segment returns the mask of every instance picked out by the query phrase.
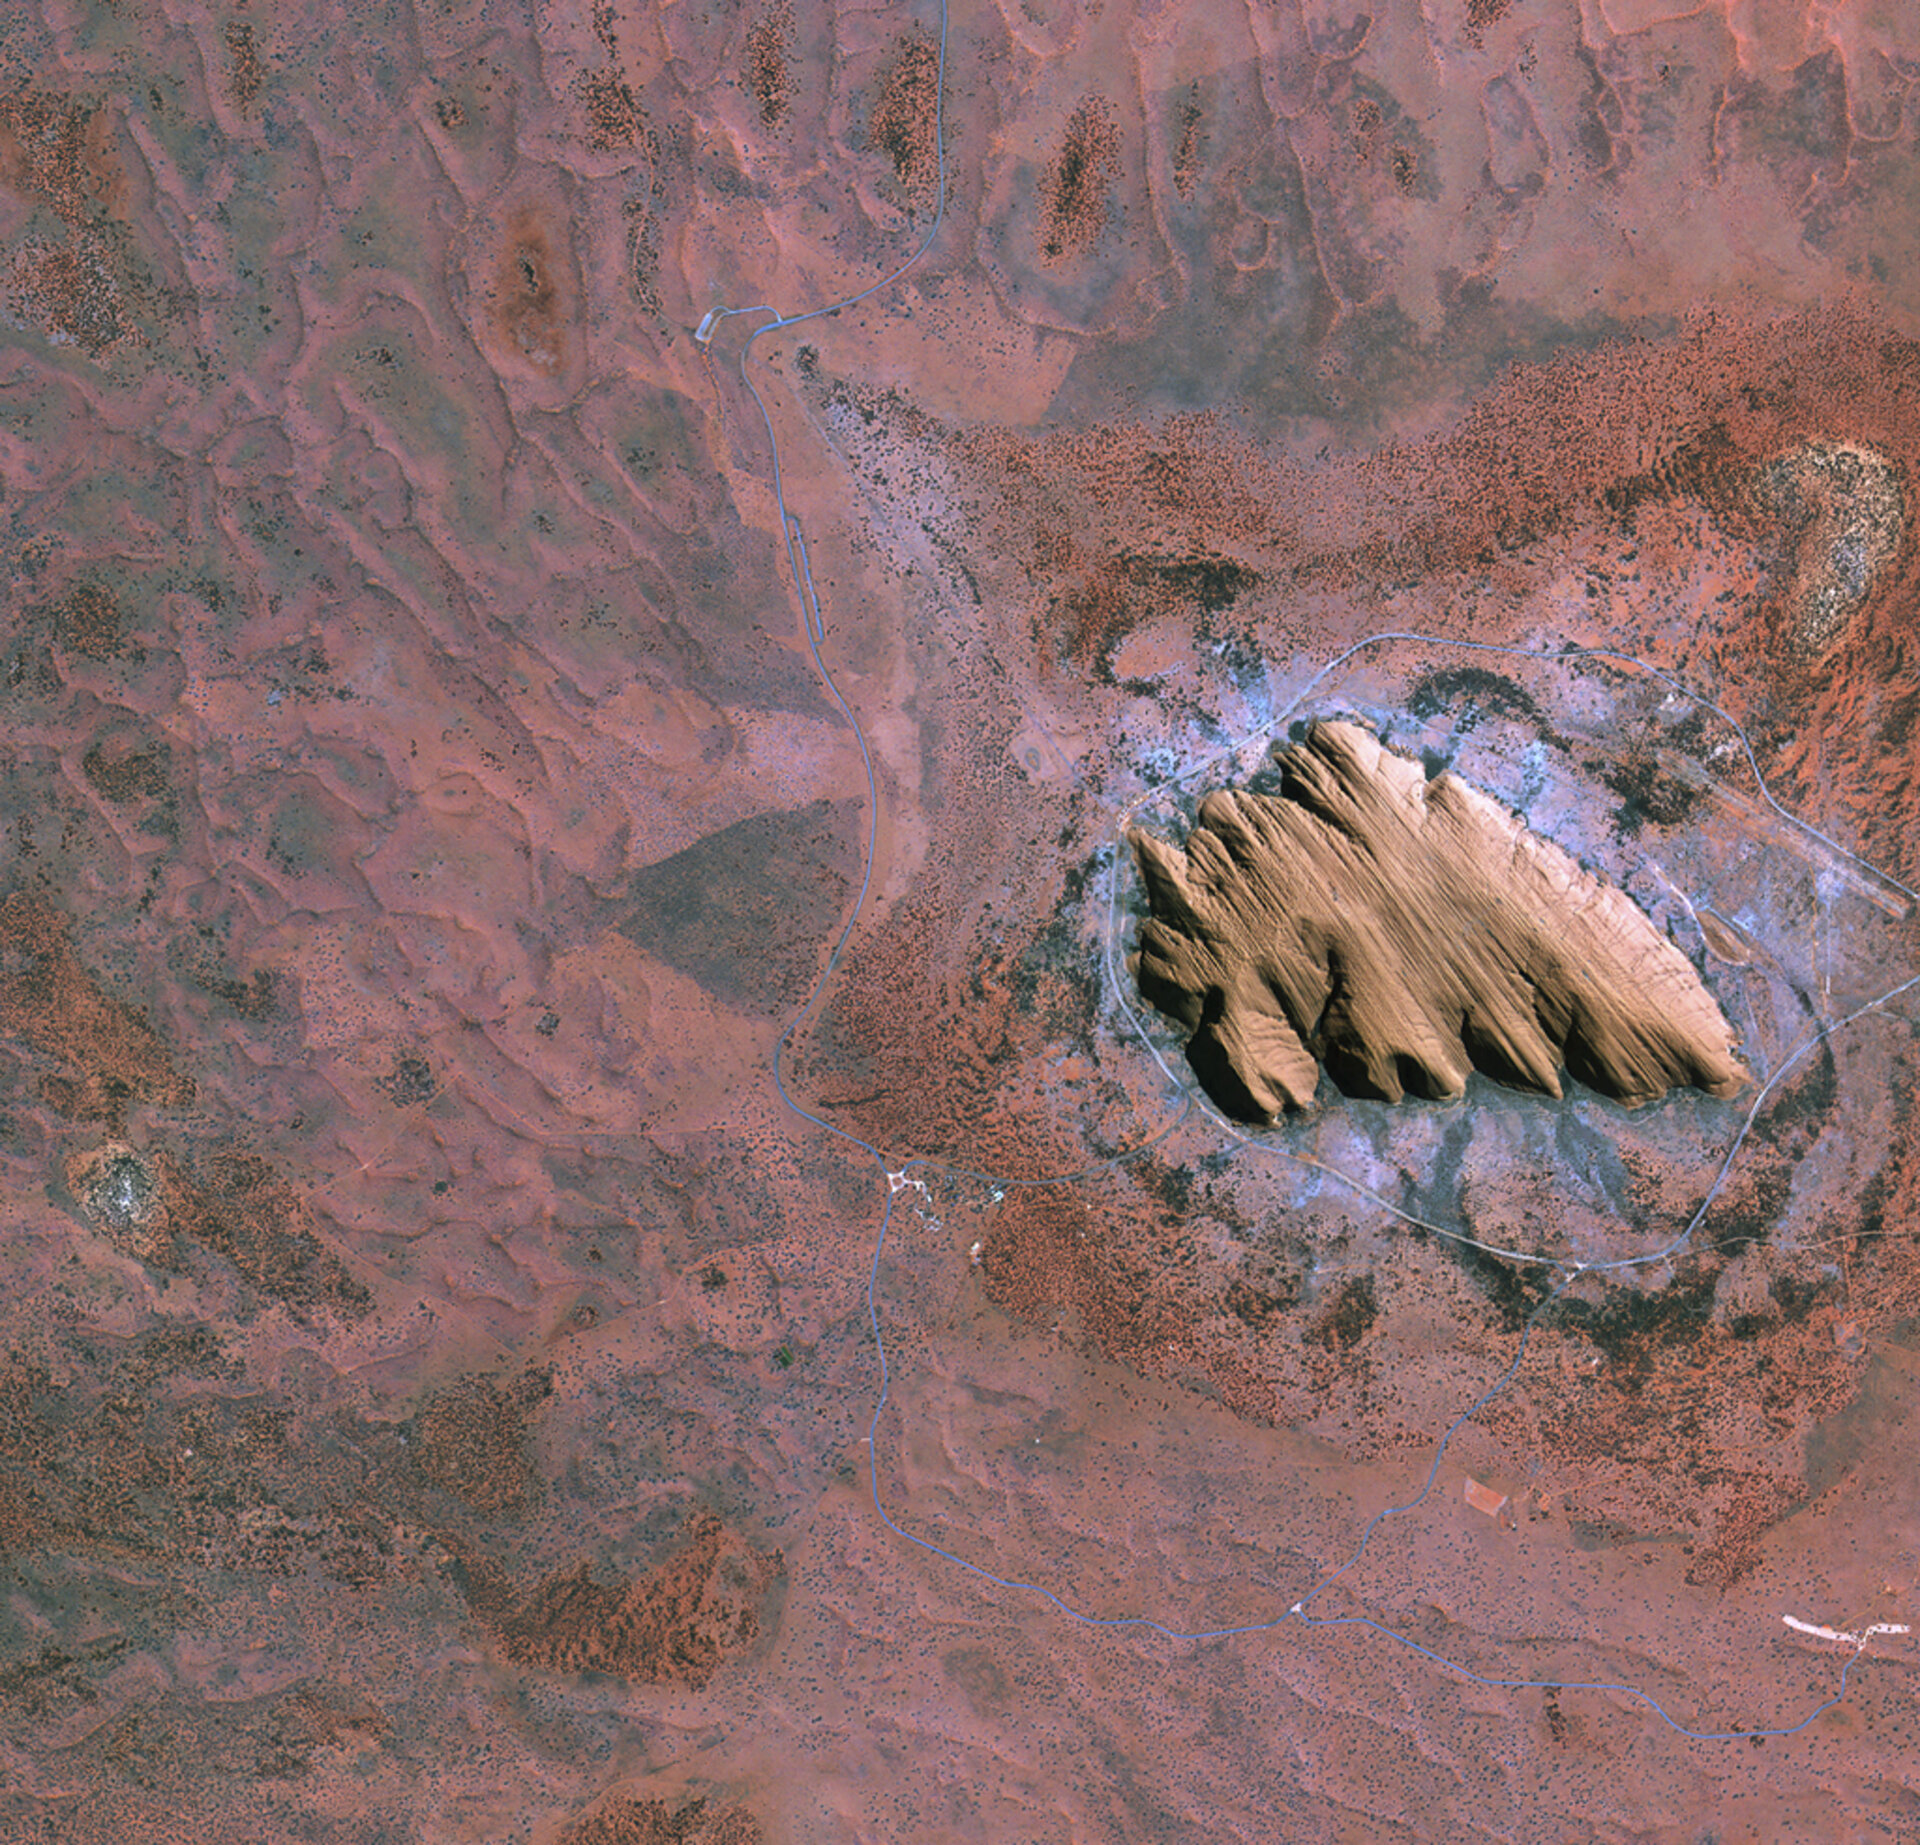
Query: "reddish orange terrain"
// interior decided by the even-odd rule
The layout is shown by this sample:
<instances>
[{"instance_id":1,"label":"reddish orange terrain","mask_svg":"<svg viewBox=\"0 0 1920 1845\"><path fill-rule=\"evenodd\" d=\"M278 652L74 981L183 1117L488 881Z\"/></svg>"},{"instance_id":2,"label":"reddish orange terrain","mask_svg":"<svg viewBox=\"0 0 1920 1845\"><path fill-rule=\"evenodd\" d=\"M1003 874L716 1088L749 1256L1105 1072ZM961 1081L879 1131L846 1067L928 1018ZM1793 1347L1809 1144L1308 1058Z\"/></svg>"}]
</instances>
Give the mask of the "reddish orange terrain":
<instances>
[{"instance_id":1,"label":"reddish orange terrain","mask_svg":"<svg viewBox=\"0 0 1920 1845\"><path fill-rule=\"evenodd\" d=\"M1920 1677L1920 10L1799 0L931 1L878 5L0 0L0 1838L49 1845L215 1840L603 1845L1363 1845L1916 1839Z\"/></svg>"}]
</instances>

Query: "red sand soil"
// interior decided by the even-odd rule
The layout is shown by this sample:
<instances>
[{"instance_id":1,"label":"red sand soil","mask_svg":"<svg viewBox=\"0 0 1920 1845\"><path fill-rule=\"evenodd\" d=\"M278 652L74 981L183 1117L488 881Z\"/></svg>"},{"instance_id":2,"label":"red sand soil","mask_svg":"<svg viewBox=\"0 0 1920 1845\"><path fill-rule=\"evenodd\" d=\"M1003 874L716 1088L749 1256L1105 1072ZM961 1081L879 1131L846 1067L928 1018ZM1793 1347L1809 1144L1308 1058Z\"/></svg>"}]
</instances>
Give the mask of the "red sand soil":
<instances>
[{"instance_id":1,"label":"red sand soil","mask_svg":"<svg viewBox=\"0 0 1920 1845\"><path fill-rule=\"evenodd\" d=\"M0 1836L25 1840L1136 1841L1911 1838L1920 1547L1920 1122L1914 1110L1920 776L1920 267L1913 244L1920 30L1899 7L1621 0L1164 7L956 4L937 8L658 7L31 5L0 13L0 1437ZM1181 831L1182 802L1258 774L1294 717L1348 716L1483 787L1650 914L1713 991L1758 1082L1748 1097L1341 1103L1249 1135L1214 1117L1133 994L1125 826ZM824 626L817 671L785 540L797 526Z\"/></svg>"}]
</instances>

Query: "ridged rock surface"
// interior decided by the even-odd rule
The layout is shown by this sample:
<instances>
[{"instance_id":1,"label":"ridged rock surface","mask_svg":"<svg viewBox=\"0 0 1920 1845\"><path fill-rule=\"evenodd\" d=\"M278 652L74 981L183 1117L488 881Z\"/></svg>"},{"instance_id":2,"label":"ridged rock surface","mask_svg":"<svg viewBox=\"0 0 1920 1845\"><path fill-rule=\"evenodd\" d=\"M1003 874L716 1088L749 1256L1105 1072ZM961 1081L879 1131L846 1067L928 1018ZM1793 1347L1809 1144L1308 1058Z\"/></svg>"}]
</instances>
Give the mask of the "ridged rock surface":
<instances>
[{"instance_id":1,"label":"ridged rock surface","mask_svg":"<svg viewBox=\"0 0 1920 1845\"><path fill-rule=\"evenodd\" d=\"M1352 723L1322 722L1278 756L1279 795L1220 790L1206 797L1184 852L1136 829L1130 836L1151 899L1137 966L1142 995L1192 1033L1187 1054L1208 1093L1231 1115L1264 1120L1312 1105L1322 1065L1345 1094L1389 1100L1459 1096L1472 1069L1515 1087L1560 1096L1563 1067L1588 1086L1631 1106L1686 1084L1728 1098L1748 1084L1725 1018L1684 957L1618 888L1602 883L1488 797L1449 773L1433 778Z\"/></svg>"}]
</instances>

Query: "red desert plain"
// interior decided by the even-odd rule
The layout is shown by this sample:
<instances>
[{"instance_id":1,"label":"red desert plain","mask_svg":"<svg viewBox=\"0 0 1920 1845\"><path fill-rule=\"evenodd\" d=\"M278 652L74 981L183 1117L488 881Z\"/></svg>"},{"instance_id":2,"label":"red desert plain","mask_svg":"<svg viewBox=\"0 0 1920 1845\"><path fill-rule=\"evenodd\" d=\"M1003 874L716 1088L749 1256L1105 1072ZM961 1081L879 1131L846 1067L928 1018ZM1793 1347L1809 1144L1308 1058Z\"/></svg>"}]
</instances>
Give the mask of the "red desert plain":
<instances>
[{"instance_id":1,"label":"red desert plain","mask_svg":"<svg viewBox=\"0 0 1920 1845\"><path fill-rule=\"evenodd\" d=\"M0 0L0 1837L26 1845L496 1845L1757 1845L1920 1841L1920 10L1893 0L586 0Z\"/></svg>"}]
</instances>

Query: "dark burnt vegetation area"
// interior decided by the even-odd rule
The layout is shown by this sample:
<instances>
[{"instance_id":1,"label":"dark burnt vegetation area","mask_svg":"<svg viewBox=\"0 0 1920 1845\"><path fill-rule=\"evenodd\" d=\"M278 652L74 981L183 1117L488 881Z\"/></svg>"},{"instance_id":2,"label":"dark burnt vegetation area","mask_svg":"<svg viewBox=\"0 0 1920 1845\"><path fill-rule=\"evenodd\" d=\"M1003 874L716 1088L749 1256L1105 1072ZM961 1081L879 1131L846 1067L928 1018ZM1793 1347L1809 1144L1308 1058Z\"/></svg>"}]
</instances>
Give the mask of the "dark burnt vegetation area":
<instances>
[{"instance_id":1,"label":"dark burnt vegetation area","mask_svg":"<svg viewBox=\"0 0 1920 1845\"><path fill-rule=\"evenodd\" d=\"M1014 1001L1023 1014L1037 1018L1050 1037L1097 1052L1095 1041L1104 993L1104 977L1099 961L1099 948L1087 917L1087 904L1103 901L1105 888L1101 858L1097 857L1066 870L1058 903L1049 918L1028 940L1012 970L1009 982Z\"/></svg>"},{"instance_id":2,"label":"dark burnt vegetation area","mask_svg":"<svg viewBox=\"0 0 1920 1845\"><path fill-rule=\"evenodd\" d=\"M1727 1265L1747 1250L1770 1245L1791 1199L1794 1170L1813 1148L1837 1104L1837 1075L1830 1055L1823 1055L1778 1095L1755 1123L1749 1158L1736 1168L1688 1246L1674 1255L1671 1278L1605 1283L1598 1298L1556 1291L1565 1273L1547 1264L1520 1264L1472 1244L1448 1240L1447 1246L1486 1304L1493 1324L1503 1336L1516 1335L1532 1324L1549 1337L1576 1337L1604 1358L1607 1387L1634 1396L1673 1367L1710 1362L1712 1353L1801 1325L1818 1306L1835 1302L1842 1285L1827 1251L1784 1252L1770 1272L1765 1309L1716 1313L1716 1292ZM1883 1233L1884 1184L1863 1196L1855 1244ZM1668 1210L1683 1222L1699 1201L1668 1202Z\"/></svg>"},{"instance_id":3,"label":"dark burnt vegetation area","mask_svg":"<svg viewBox=\"0 0 1920 1845\"><path fill-rule=\"evenodd\" d=\"M1251 623L1233 616L1237 604L1264 585L1259 572L1219 555L1162 556L1123 551L1110 556L1088 557L1065 539L1040 543L1041 580L1055 583L1034 613L1031 632L1045 659L1087 674L1098 686L1165 697L1165 690L1148 681L1118 679L1114 653L1142 624L1165 616L1179 617L1202 655L1218 652L1238 679L1248 681L1266 670Z\"/></svg>"}]
</instances>

